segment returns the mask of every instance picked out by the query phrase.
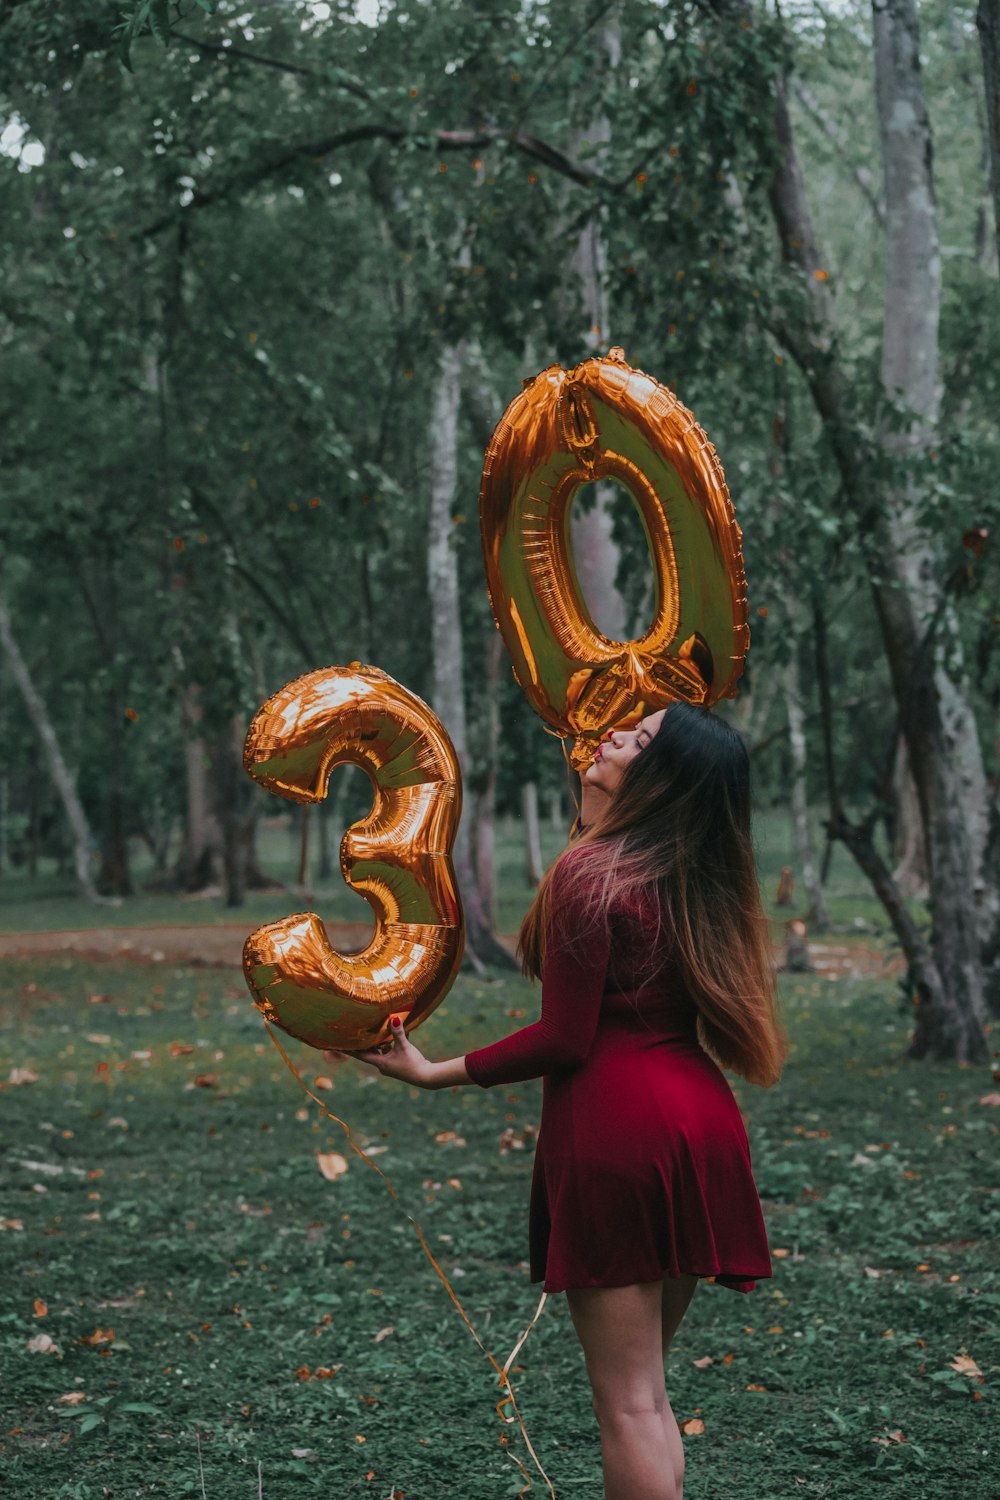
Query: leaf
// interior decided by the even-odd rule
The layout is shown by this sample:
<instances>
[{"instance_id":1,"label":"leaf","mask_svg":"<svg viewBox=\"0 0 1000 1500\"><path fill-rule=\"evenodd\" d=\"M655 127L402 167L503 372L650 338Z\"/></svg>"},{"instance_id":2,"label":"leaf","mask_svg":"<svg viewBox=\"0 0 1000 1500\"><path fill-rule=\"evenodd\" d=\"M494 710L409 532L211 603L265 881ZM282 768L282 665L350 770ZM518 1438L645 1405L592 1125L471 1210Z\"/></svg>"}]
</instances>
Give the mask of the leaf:
<instances>
[{"instance_id":1,"label":"leaf","mask_svg":"<svg viewBox=\"0 0 1000 1500\"><path fill-rule=\"evenodd\" d=\"M33 1302L33 1309L35 1317L42 1318L48 1315L48 1307L44 1300L37 1298Z\"/></svg>"},{"instance_id":2,"label":"leaf","mask_svg":"<svg viewBox=\"0 0 1000 1500\"><path fill-rule=\"evenodd\" d=\"M82 1418L80 1429L80 1435L84 1435L102 1424L104 1420L103 1415L96 1413L89 1413Z\"/></svg>"},{"instance_id":3,"label":"leaf","mask_svg":"<svg viewBox=\"0 0 1000 1500\"><path fill-rule=\"evenodd\" d=\"M8 1075L8 1083L12 1086L20 1086L25 1084L37 1082L40 1076L29 1068L13 1067Z\"/></svg>"},{"instance_id":4,"label":"leaf","mask_svg":"<svg viewBox=\"0 0 1000 1500\"><path fill-rule=\"evenodd\" d=\"M680 1424L680 1430L686 1435L700 1435L705 1433L705 1423L701 1418L695 1417L686 1420Z\"/></svg>"},{"instance_id":5,"label":"leaf","mask_svg":"<svg viewBox=\"0 0 1000 1500\"><path fill-rule=\"evenodd\" d=\"M196 0L196 3L209 15L213 15L215 12L215 8L216 0Z\"/></svg>"},{"instance_id":6,"label":"leaf","mask_svg":"<svg viewBox=\"0 0 1000 1500\"><path fill-rule=\"evenodd\" d=\"M313 1088L323 1091L328 1091L333 1089L334 1083L332 1079L327 1075L319 1075L313 1078Z\"/></svg>"},{"instance_id":7,"label":"leaf","mask_svg":"<svg viewBox=\"0 0 1000 1500\"><path fill-rule=\"evenodd\" d=\"M960 1374L972 1377L982 1377L982 1372L975 1361L969 1356L960 1353L948 1366Z\"/></svg>"},{"instance_id":8,"label":"leaf","mask_svg":"<svg viewBox=\"0 0 1000 1500\"><path fill-rule=\"evenodd\" d=\"M57 1399L59 1403L69 1406L76 1406L82 1404L86 1399L85 1391L75 1390L59 1396Z\"/></svg>"},{"instance_id":9,"label":"leaf","mask_svg":"<svg viewBox=\"0 0 1000 1500\"><path fill-rule=\"evenodd\" d=\"M978 1102L980 1105L995 1106L1000 1106L1000 1092L991 1092L979 1098Z\"/></svg>"},{"instance_id":10,"label":"leaf","mask_svg":"<svg viewBox=\"0 0 1000 1500\"><path fill-rule=\"evenodd\" d=\"M377 1344L394 1333L394 1326L388 1325L379 1330L372 1341Z\"/></svg>"},{"instance_id":11,"label":"leaf","mask_svg":"<svg viewBox=\"0 0 1000 1500\"><path fill-rule=\"evenodd\" d=\"M149 24L152 34L165 48L169 47L171 40L169 5L169 0L151 0L149 11Z\"/></svg>"},{"instance_id":12,"label":"leaf","mask_svg":"<svg viewBox=\"0 0 1000 1500\"><path fill-rule=\"evenodd\" d=\"M85 1336L81 1336L78 1340L81 1344L96 1346L107 1343L112 1343L115 1337L115 1332L114 1328L103 1329L98 1326L91 1335Z\"/></svg>"},{"instance_id":13,"label":"leaf","mask_svg":"<svg viewBox=\"0 0 1000 1500\"><path fill-rule=\"evenodd\" d=\"M453 1144L456 1146L466 1146L466 1139L460 1136L454 1130L448 1130L437 1133L434 1138L436 1144Z\"/></svg>"},{"instance_id":14,"label":"leaf","mask_svg":"<svg viewBox=\"0 0 1000 1500\"><path fill-rule=\"evenodd\" d=\"M117 1409L122 1412L147 1414L156 1415L160 1415L160 1408L150 1403L136 1402L131 1403L124 1403Z\"/></svg>"},{"instance_id":15,"label":"leaf","mask_svg":"<svg viewBox=\"0 0 1000 1500\"><path fill-rule=\"evenodd\" d=\"M195 1074L194 1083L195 1087L204 1088L215 1088L221 1076L217 1071Z\"/></svg>"},{"instance_id":16,"label":"leaf","mask_svg":"<svg viewBox=\"0 0 1000 1500\"><path fill-rule=\"evenodd\" d=\"M23 1231L23 1220L16 1218L5 1219L0 1219L0 1231Z\"/></svg>"},{"instance_id":17,"label":"leaf","mask_svg":"<svg viewBox=\"0 0 1000 1500\"><path fill-rule=\"evenodd\" d=\"M33 1336L26 1344L27 1352L60 1354L60 1350L50 1335L45 1333L40 1333Z\"/></svg>"},{"instance_id":18,"label":"leaf","mask_svg":"<svg viewBox=\"0 0 1000 1500\"><path fill-rule=\"evenodd\" d=\"M316 1151L316 1158L319 1169L324 1178L330 1181L335 1180L348 1171L348 1164L344 1156L335 1152L322 1153Z\"/></svg>"},{"instance_id":19,"label":"leaf","mask_svg":"<svg viewBox=\"0 0 1000 1500\"><path fill-rule=\"evenodd\" d=\"M706 1355L698 1359L692 1361L692 1363L695 1367L703 1369L711 1366L714 1362L714 1357Z\"/></svg>"}]
</instances>

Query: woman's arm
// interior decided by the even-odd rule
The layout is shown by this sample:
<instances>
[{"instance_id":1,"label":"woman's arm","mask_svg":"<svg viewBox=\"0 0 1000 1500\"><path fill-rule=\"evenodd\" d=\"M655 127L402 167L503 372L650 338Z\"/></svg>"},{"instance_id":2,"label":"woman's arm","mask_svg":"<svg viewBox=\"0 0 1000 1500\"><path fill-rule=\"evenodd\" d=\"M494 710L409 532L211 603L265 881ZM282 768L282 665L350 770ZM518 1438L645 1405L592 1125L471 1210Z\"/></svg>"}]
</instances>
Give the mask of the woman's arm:
<instances>
[{"instance_id":1,"label":"woman's arm","mask_svg":"<svg viewBox=\"0 0 1000 1500\"><path fill-rule=\"evenodd\" d=\"M581 1064L590 1051L598 1021L605 985L610 949L609 930L600 923L569 945L566 932L554 932L548 946L542 974L541 1019L502 1040L467 1054L463 1062L468 1078L482 1087L517 1082Z\"/></svg>"}]
</instances>

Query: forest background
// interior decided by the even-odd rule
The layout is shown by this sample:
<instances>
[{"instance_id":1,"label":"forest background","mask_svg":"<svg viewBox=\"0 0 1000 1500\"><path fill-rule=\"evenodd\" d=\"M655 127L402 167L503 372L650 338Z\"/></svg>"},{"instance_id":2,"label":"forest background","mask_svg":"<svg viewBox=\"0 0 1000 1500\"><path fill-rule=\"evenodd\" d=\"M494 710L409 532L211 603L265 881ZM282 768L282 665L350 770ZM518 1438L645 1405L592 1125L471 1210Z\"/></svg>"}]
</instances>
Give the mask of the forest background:
<instances>
[{"instance_id":1,"label":"forest background","mask_svg":"<svg viewBox=\"0 0 1000 1500\"><path fill-rule=\"evenodd\" d=\"M267 802L240 770L247 717L284 680L329 661L370 660L431 700L458 744L469 807L458 854L473 958L505 961L495 939L494 820L558 797L567 820L563 762L506 671L483 584L475 502L480 464L493 425L525 374L617 345L693 410L720 452L745 536L754 643L732 715L751 743L761 806L789 805L813 924L824 926L823 850L811 851L810 805L827 841L841 840L880 899L906 956L915 1053L983 1060L1000 987L1000 817L997 813L1000 573L995 553L998 372L996 6L958 3L763 7L736 0L690 3L376 5L143 3L121 20L112 5L21 2L2 7L3 347L3 765L0 777L0 870L33 876L50 860L89 897L132 898L136 849L146 850L142 883L189 893L223 884L231 905L267 878L254 841ZM578 564L593 614L611 634L639 634L651 600L644 539L627 496L611 489L578 503ZM345 775L314 840L323 879L331 870L331 835L365 799Z\"/></svg>"},{"instance_id":2,"label":"forest background","mask_svg":"<svg viewBox=\"0 0 1000 1500\"><path fill-rule=\"evenodd\" d=\"M175 1495L489 1500L522 1492L524 1444L497 1442L491 1372L412 1236L411 1208L485 1343L503 1360L531 1317L524 1219L542 1086L420 1093L290 1043L300 1080L348 1122L399 1192L395 1203L273 1053L237 968L244 933L307 902L360 943L366 911L339 879L337 837L369 802L360 774L338 771L328 801L305 817L250 783L239 758L248 718L287 679L330 662L372 661L434 704L459 747L467 802L457 852L470 961L426 1031L431 1055L459 1055L525 1022L539 998L511 970L511 939L543 862L564 845L572 808L562 755L513 682L489 611L476 520L480 465L495 422L526 376L621 345L629 361L674 389L717 447L744 532L753 642L737 699L722 704L752 750L762 883L779 953L789 914L806 924L815 971L779 976L790 1054L779 1088L733 1089L748 1127L774 1268L746 1300L704 1279L668 1358L668 1387L688 1453L687 1494L904 1500L918 1492L994 1500L998 1221L995 1026L1000 1004L1000 508L995 477L1000 459L1000 0L788 0L397 0L180 0L0 0L0 1104L4 1118L0 1458L9 1486L28 1500ZM561 1299L550 1299L512 1371L530 1435L560 1495L600 1494L600 1455L584 1372ZM614 637L640 631L652 608L646 544L629 499L612 488L581 496L573 526L577 566L592 615ZM793 906L775 902L784 865L794 870Z\"/></svg>"}]
</instances>

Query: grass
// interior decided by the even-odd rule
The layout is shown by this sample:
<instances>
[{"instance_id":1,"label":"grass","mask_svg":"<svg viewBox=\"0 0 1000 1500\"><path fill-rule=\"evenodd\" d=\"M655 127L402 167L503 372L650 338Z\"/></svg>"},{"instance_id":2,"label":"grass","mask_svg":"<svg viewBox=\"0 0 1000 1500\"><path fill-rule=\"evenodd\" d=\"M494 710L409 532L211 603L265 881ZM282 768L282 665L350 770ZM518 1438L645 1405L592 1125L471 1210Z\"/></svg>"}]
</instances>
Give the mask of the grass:
<instances>
[{"instance_id":1,"label":"grass","mask_svg":"<svg viewBox=\"0 0 1000 1500\"><path fill-rule=\"evenodd\" d=\"M517 1493L524 1481L498 1442L496 1379L427 1262L404 1210L417 1217L482 1338L502 1364L538 1302L525 1268L530 1148L500 1154L502 1132L539 1122L540 1084L421 1093L346 1061L323 1097L379 1155L402 1207L294 1084L234 974L60 959L6 963L0 1079L27 1068L38 1080L4 1084L0 1099L8 1147L3 1167L0 1468L16 1500L207 1496L207 1500L387 1500L488 1500ZM745 1113L775 1272L748 1297L702 1282L670 1355L666 1382L679 1421L700 1416L706 1431L687 1437L687 1500L912 1499L913 1494L996 1500L1000 1189L994 1175L998 1111L977 1101L991 1087L988 1072L902 1060L908 1025L891 985L810 979L783 983L783 1007L794 1045L781 1085L767 1092L733 1081ZM561 1500L601 1496L598 1446L585 1373L562 1295L551 1296L519 1359L515 1381L528 1432ZM432 1057L460 1054L534 1015L538 997L518 980L462 978L418 1038ZM332 1182L319 1173L316 1151L343 1152L348 1170ZM319 1054L295 1048L307 1081L329 1070ZM29 1351L43 1333L58 1352ZM981 1372L960 1373L964 1354Z\"/></svg>"}]
</instances>

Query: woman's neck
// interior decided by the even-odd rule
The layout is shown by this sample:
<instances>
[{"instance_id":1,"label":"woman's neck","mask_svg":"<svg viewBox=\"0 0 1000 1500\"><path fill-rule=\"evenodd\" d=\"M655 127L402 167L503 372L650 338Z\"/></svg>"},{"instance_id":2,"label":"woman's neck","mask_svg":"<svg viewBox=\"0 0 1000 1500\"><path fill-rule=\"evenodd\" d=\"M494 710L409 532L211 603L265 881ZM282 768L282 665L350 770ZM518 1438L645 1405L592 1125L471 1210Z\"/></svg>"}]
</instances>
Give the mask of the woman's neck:
<instances>
[{"instance_id":1,"label":"woman's neck","mask_svg":"<svg viewBox=\"0 0 1000 1500\"><path fill-rule=\"evenodd\" d=\"M602 815L608 804L608 794L601 788L584 783L582 787L580 810L580 829L588 827Z\"/></svg>"}]
</instances>

